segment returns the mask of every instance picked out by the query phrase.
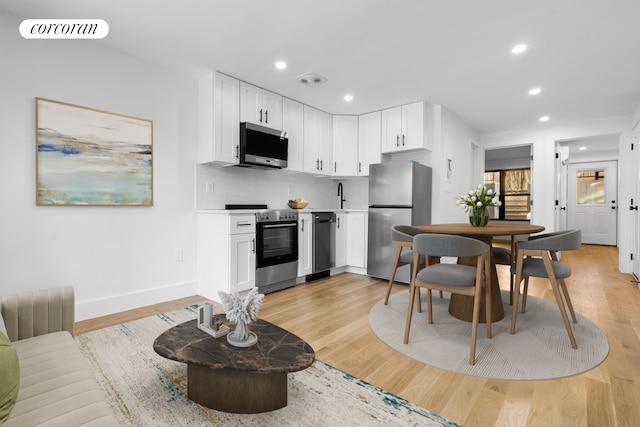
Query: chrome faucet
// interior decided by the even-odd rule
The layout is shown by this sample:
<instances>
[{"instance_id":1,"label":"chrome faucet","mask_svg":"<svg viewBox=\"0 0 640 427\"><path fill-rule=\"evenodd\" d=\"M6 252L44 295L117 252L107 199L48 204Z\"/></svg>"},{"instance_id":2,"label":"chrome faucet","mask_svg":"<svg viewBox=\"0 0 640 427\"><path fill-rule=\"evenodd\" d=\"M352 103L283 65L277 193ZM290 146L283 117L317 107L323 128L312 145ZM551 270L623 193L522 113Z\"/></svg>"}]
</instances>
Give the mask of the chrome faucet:
<instances>
[{"instance_id":1,"label":"chrome faucet","mask_svg":"<svg viewBox=\"0 0 640 427\"><path fill-rule=\"evenodd\" d=\"M346 198L344 196L344 192L342 183L340 182L338 185L338 191L337 195L340 196L340 209L343 209L343 204L346 200Z\"/></svg>"}]
</instances>

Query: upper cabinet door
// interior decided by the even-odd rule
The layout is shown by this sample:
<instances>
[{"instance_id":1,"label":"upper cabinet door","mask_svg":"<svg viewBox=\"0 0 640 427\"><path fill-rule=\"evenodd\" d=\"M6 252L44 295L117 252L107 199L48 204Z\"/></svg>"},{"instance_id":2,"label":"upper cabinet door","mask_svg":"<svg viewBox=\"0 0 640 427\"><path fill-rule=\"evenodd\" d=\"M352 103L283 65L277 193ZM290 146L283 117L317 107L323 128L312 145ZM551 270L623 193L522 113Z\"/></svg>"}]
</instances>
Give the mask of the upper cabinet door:
<instances>
[{"instance_id":1,"label":"upper cabinet door","mask_svg":"<svg viewBox=\"0 0 640 427\"><path fill-rule=\"evenodd\" d=\"M359 116L358 149L358 176L369 176L369 164L381 163L381 112L377 111L371 113Z\"/></svg>"},{"instance_id":2,"label":"upper cabinet door","mask_svg":"<svg viewBox=\"0 0 640 427\"><path fill-rule=\"evenodd\" d=\"M240 122L247 122L279 130L282 130L282 96L276 94L262 89L244 82L240 82Z\"/></svg>"},{"instance_id":3,"label":"upper cabinet door","mask_svg":"<svg viewBox=\"0 0 640 427\"><path fill-rule=\"evenodd\" d=\"M391 154L395 152L422 150L432 150L432 107L424 101L414 103L405 105L382 111L382 152L386 154Z\"/></svg>"},{"instance_id":4,"label":"upper cabinet door","mask_svg":"<svg viewBox=\"0 0 640 427\"><path fill-rule=\"evenodd\" d=\"M430 119L431 109L426 106L424 102L419 102L402 106L402 135L403 141L402 150L431 149L431 121Z\"/></svg>"},{"instance_id":5,"label":"upper cabinet door","mask_svg":"<svg viewBox=\"0 0 640 427\"><path fill-rule=\"evenodd\" d=\"M283 123L282 130L288 133L288 162L287 170L302 172L304 169L304 151L303 147L304 141L304 129L303 104L287 98L283 98L283 112L282 121Z\"/></svg>"},{"instance_id":6,"label":"upper cabinet door","mask_svg":"<svg viewBox=\"0 0 640 427\"><path fill-rule=\"evenodd\" d=\"M331 162L332 146L332 116L326 113L308 106L304 105L303 109L304 113L304 172L314 173L324 175L331 175L333 170Z\"/></svg>"},{"instance_id":7,"label":"upper cabinet door","mask_svg":"<svg viewBox=\"0 0 640 427\"><path fill-rule=\"evenodd\" d=\"M262 125L261 119L262 111L261 113L262 105L262 89L244 82L240 82L240 122L247 122L259 125Z\"/></svg>"},{"instance_id":8,"label":"upper cabinet door","mask_svg":"<svg viewBox=\"0 0 640 427\"><path fill-rule=\"evenodd\" d=\"M198 113L199 117L198 154L198 163L202 164L214 162L229 164L238 164L239 134L239 92L240 82L236 79L217 72L212 72L199 79L199 104Z\"/></svg>"},{"instance_id":9,"label":"upper cabinet door","mask_svg":"<svg viewBox=\"0 0 640 427\"><path fill-rule=\"evenodd\" d=\"M381 111L382 152L385 153L394 152L400 150L400 138L402 131L402 124L401 107L395 107Z\"/></svg>"},{"instance_id":10,"label":"upper cabinet door","mask_svg":"<svg viewBox=\"0 0 640 427\"><path fill-rule=\"evenodd\" d=\"M277 94L264 90L262 92L262 107L264 110L264 121L263 126L279 130L283 130L283 97Z\"/></svg>"},{"instance_id":11,"label":"upper cabinet door","mask_svg":"<svg viewBox=\"0 0 640 427\"><path fill-rule=\"evenodd\" d=\"M333 175L338 176L357 176L358 172L358 116L333 115L333 125Z\"/></svg>"}]
</instances>

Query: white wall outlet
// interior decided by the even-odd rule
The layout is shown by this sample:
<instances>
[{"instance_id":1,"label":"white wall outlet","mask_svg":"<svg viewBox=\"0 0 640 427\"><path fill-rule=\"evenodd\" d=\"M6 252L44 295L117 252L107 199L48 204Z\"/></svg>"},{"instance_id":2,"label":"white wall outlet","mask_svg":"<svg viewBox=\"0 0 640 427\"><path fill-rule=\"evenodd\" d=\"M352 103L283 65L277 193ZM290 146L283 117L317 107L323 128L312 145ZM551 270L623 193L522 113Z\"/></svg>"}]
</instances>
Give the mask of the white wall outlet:
<instances>
[{"instance_id":1,"label":"white wall outlet","mask_svg":"<svg viewBox=\"0 0 640 427\"><path fill-rule=\"evenodd\" d=\"M208 193L213 193L214 191L214 186L213 182L206 182L205 188L205 192Z\"/></svg>"},{"instance_id":2,"label":"white wall outlet","mask_svg":"<svg viewBox=\"0 0 640 427\"><path fill-rule=\"evenodd\" d=\"M181 248L174 248L173 254L173 258L174 262L182 262L183 260L183 249Z\"/></svg>"}]
</instances>

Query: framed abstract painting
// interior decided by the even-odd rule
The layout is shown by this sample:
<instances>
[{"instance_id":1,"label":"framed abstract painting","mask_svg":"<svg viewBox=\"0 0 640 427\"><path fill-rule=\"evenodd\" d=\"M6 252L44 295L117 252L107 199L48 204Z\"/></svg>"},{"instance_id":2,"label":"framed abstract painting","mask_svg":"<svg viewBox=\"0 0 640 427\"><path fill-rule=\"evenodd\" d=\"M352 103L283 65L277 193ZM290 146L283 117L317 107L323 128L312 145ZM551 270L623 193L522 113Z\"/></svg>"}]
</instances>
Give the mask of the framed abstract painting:
<instances>
[{"instance_id":1,"label":"framed abstract painting","mask_svg":"<svg viewBox=\"0 0 640 427\"><path fill-rule=\"evenodd\" d=\"M153 206L153 121L36 97L36 205L41 206L61 205L72 206Z\"/></svg>"}]
</instances>

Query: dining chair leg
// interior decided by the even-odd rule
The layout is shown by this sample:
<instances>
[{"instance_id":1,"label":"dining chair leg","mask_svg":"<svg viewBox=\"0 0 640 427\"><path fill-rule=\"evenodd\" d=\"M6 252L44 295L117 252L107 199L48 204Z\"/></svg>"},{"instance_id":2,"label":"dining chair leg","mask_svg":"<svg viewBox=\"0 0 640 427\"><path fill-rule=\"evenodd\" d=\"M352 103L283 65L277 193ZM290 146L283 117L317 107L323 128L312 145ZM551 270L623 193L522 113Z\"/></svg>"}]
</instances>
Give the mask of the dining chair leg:
<instances>
[{"instance_id":1,"label":"dining chair leg","mask_svg":"<svg viewBox=\"0 0 640 427\"><path fill-rule=\"evenodd\" d=\"M416 291L416 295L418 307L418 313L422 313L421 299L421 295L420 288L419 286ZM418 265L418 269L416 273L426 267L426 263L423 263Z\"/></svg>"},{"instance_id":2,"label":"dining chair leg","mask_svg":"<svg viewBox=\"0 0 640 427\"><path fill-rule=\"evenodd\" d=\"M566 311L558 285L557 281L553 272L550 262L547 258L543 258L548 274L552 289L566 329L570 340L572 348L577 349L577 345Z\"/></svg>"},{"instance_id":3,"label":"dining chair leg","mask_svg":"<svg viewBox=\"0 0 640 427\"><path fill-rule=\"evenodd\" d=\"M518 308L520 289L520 284L522 280L522 268L523 256L520 254L518 254L516 265L516 275L514 285L514 289L512 305L512 315L510 333L515 334L516 321Z\"/></svg>"},{"instance_id":4,"label":"dining chair leg","mask_svg":"<svg viewBox=\"0 0 640 427\"><path fill-rule=\"evenodd\" d=\"M385 298L384 305L388 305L388 302L393 284L396 273L398 266L402 249L402 246L399 244L397 248L395 259L393 266Z\"/></svg>"},{"instance_id":5,"label":"dining chair leg","mask_svg":"<svg viewBox=\"0 0 640 427\"><path fill-rule=\"evenodd\" d=\"M486 319L485 318L487 333L487 338L492 339L492 318L491 320L492 312L492 298L491 279L490 274L491 274L489 262L488 260L485 264L485 268L486 274L484 283L485 301L486 309L485 307Z\"/></svg>"},{"instance_id":6,"label":"dining chair leg","mask_svg":"<svg viewBox=\"0 0 640 427\"><path fill-rule=\"evenodd\" d=\"M432 290L429 288L427 288L428 308L428 323L431 324L433 323L433 319L432 312L433 314L432 303Z\"/></svg>"},{"instance_id":7,"label":"dining chair leg","mask_svg":"<svg viewBox=\"0 0 640 427\"><path fill-rule=\"evenodd\" d=\"M511 266L515 260L516 258L517 245L515 243L515 235L512 235L511 238L510 246L511 250L510 257L509 274L510 278L510 296L509 301L511 302L513 301L514 281L515 278L513 274L511 274Z\"/></svg>"},{"instance_id":8,"label":"dining chair leg","mask_svg":"<svg viewBox=\"0 0 640 427\"><path fill-rule=\"evenodd\" d=\"M573 323L578 323L571 301L566 284L564 280L565 279L558 279L558 284L559 282L562 292L563 292L565 301L572 317Z\"/></svg>"},{"instance_id":9,"label":"dining chair leg","mask_svg":"<svg viewBox=\"0 0 640 427\"><path fill-rule=\"evenodd\" d=\"M475 365L475 357L477 338L477 332L479 320L480 304L482 289L482 285L478 284L475 291L473 311L472 327L471 346L469 358L469 365Z\"/></svg>"},{"instance_id":10,"label":"dining chair leg","mask_svg":"<svg viewBox=\"0 0 640 427\"><path fill-rule=\"evenodd\" d=\"M529 276L525 276L524 281L523 289L522 304L521 313L525 314L526 310L526 304L528 292L529 280Z\"/></svg>"},{"instance_id":11,"label":"dining chair leg","mask_svg":"<svg viewBox=\"0 0 640 427\"><path fill-rule=\"evenodd\" d=\"M410 290L409 306L408 308L406 324L404 338L404 344L408 344L408 340L409 336L412 317L414 298L415 300L415 292L416 288L414 284L412 282Z\"/></svg>"}]
</instances>

